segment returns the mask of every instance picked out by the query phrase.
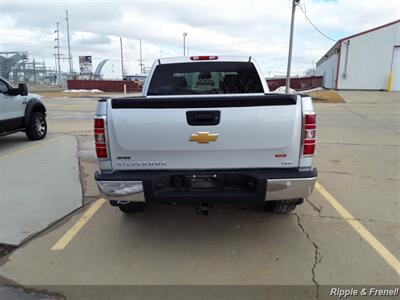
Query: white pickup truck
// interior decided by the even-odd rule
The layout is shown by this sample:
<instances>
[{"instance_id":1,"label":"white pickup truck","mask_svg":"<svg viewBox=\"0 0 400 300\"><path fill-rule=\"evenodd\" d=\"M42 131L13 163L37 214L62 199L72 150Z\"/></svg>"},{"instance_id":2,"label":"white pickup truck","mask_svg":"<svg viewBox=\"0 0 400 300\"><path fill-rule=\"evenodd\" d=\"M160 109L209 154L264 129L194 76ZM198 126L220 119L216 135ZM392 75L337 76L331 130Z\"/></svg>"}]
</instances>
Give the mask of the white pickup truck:
<instances>
[{"instance_id":1,"label":"white pickup truck","mask_svg":"<svg viewBox=\"0 0 400 300\"><path fill-rule=\"evenodd\" d=\"M294 94L275 94L270 92L257 64L252 57L190 56L192 57L164 58L156 60L143 87L142 96L134 96L99 100L94 123L95 146L100 170L95 175L100 192L114 206L118 206L122 212L135 212L143 210L146 205L154 203L175 204L196 204L206 208L208 204L228 204L265 203L268 210L281 213L291 211L312 193L318 172L312 165L316 141L316 117L310 97Z\"/></svg>"},{"instance_id":2,"label":"white pickup truck","mask_svg":"<svg viewBox=\"0 0 400 300\"><path fill-rule=\"evenodd\" d=\"M10 82L0 77L0 137L22 131L24 132L29 140L40 140L45 138L47 132L46 109L44 105L40 100L40 96L29 93L26 84L20 83L16 89Z\"/></svg>"}]
</instances>

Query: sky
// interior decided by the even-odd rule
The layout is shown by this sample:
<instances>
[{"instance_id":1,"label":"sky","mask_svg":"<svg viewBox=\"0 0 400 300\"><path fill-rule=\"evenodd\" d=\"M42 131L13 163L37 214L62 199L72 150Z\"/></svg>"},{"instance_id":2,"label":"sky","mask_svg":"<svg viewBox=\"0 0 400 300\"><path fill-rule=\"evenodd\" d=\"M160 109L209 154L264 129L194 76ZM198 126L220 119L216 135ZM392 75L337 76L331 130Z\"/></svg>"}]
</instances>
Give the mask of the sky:
<instances>
[{"instance_id":1,"label":"sky","mask_svg":"<svg viewBox=\"0 0 400 300\"><path fill-rule=\"evenodd\" d=\"M78 56L92 55L94 69L102 59L110 59L103 68L104 78L119 78L121 74L120 51L120 36L123 41L124 63L125 73L134 74L139 73L139 39L142 39L142 50L145 67L150 67L155 59L160 57L179 56L183 55L183 32L187 32L186 43L190 55L242 55L255 57L260 65L265 76L285 75L286 71L290 28L291 0L212 0L157 0L138 1L116 0L89 1L77 0L10 1L0 0L0 51L28 51L30 60L44 61L47 66L54 68L55 36L56 22L60 22L60 53L67 57L67 38L65 16L65 10L69 10L71 46L74 70L78 71ZM400 0L302 0L296 10L292 70L292 74L302 74L308 69L312 69L316 61L340 38L390 22L400 18ZM325 37L315 30L307 20L304 13L329 39ZM61 70L69 71L67 60L61 60Z\"/></svg>"}]
</instances>

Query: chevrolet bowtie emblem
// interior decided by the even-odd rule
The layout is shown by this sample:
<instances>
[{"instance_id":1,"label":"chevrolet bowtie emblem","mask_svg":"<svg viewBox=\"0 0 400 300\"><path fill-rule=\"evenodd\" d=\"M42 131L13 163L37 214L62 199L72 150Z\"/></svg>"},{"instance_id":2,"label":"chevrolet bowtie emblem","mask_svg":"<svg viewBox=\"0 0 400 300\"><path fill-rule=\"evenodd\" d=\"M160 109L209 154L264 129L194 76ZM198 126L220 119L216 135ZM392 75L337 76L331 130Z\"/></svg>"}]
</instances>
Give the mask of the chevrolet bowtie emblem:
<instances>
[{"instance_id":1,"label":"chevrolet bowtie emblem","mask_svg":"<svg viewBox=\"0 0 400 300\"><path fill-rule=\"evenodd\" d=\"M219 135L220 134L211 134L208 132L199 132L196 134L192 134L190 138L190 141L195 141L199 143L208 143L211 141L216 141Z\"/></svg>"}]
</instances>

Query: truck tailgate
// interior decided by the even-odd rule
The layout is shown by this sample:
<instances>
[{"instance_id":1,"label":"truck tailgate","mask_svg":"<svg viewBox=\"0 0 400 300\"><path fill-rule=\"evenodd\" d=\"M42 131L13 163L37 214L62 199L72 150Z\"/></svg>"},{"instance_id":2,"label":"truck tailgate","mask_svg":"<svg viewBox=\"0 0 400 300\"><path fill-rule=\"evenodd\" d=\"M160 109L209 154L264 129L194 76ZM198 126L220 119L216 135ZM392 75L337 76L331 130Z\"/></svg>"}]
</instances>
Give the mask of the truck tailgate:
<instances>
[{"instance_id":1,"label":"truck tailgate","mask_svg":"<svg viewBox=\"0 0 400 300\"><path fill-rule=\"evenodd\" d=\"M267 95L187 97L140 97L112 99L108 101L107 112L107 125L112 166L114 170L173 169L213 169L246 168L293 168L298 166L299 160L302 120L300 96L267 94Z\"/></svg>"}]
</instances>

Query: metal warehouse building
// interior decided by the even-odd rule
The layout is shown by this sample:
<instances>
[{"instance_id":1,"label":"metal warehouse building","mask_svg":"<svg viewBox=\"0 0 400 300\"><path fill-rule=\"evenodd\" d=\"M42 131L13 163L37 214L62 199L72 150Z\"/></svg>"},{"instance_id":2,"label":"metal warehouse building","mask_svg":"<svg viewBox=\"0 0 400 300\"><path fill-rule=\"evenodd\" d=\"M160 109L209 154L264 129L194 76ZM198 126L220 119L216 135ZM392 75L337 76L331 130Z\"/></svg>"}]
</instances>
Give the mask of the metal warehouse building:
<instances>
[{"instance_id":1,"label":"metal warehouse building","mask_svg":"<svg viewBox=\"0 0 400 300\"><path fill-rule=\"evenodd\" d=\"M316 70L316 74L323 77L323 87L335 89L387 90L400 91L400 19L395 21L339 40L317 63Z\"/></svg>"}]
</instances>

